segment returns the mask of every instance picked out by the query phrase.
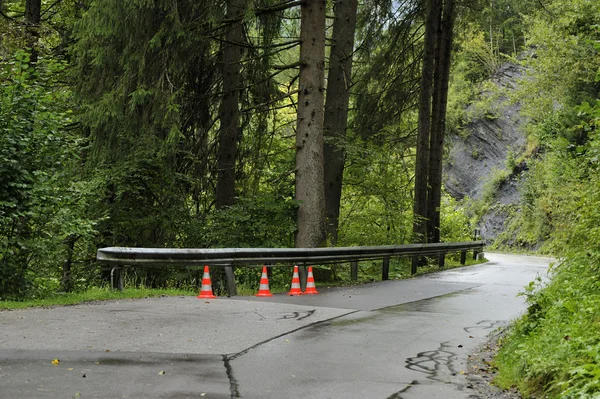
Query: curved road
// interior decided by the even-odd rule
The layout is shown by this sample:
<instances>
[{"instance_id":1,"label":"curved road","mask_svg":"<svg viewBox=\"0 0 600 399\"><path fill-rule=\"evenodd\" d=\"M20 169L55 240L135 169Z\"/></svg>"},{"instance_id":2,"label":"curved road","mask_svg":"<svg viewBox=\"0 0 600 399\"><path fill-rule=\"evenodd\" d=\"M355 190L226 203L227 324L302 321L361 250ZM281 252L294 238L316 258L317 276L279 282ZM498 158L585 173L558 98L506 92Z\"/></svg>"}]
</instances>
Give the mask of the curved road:
<instances>
[{"instance_id":1,"label":"curved road","mask_svg":"<svg viewBox=\"0 0 600 399\"><path fill-rule=\"evenodd\" d=\"M380 282L358 287L328 290L317 296L257 298L202 300L190 297L131 300L52 308L0 312L0 398L362 398L444 398L477 398L468 388L465 374L468 354L485 341L490 333L516 317L526 308L518 292L538 275L545 276L550 258L486 253L488 264L451 270L407 280Z\"/></svg>"}]
</instances>

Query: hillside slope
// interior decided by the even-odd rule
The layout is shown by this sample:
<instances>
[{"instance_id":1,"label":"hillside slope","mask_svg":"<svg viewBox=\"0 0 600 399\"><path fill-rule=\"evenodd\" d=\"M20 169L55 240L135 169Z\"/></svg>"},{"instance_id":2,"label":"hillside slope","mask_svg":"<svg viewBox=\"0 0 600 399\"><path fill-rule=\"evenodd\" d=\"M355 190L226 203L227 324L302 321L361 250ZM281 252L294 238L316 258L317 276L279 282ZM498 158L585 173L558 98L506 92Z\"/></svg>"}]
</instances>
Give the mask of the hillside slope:
<instances>
[{"instance_id":1,"label":"hillside slope","mask_svg":"<svg viewBox=\"0 0 600 399\"><path fill-rule=\"evenodd\" d=\"M485 210L479 222L482 237L488 241L494 240L503 230L505 221L512 206L520 201L518 175L527 165L514 165L514 161L522 154L526 146L525 119L521 114L521 104L510 100L511 93L518 88L518 81L523 78L524 68L514 63L504 63L490 80L492 87L482 92L479 100L467 109L467 114L474 116L464 128L464 134L448 137L449 152L444 167L444 181L446 191L457 200L467 197L475 201L485 202Z\"/></svg>"}]
</instances>

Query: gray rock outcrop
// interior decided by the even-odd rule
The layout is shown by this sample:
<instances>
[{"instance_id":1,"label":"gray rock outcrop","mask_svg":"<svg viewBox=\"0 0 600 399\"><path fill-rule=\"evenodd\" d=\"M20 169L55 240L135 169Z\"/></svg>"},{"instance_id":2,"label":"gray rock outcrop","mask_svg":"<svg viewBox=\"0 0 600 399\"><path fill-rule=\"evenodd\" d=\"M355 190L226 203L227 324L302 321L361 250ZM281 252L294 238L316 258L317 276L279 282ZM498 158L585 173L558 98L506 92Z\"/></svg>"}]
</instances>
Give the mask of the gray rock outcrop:
<instances>
[{"instance_id":1,"label":"gray rock outcrop","mask_svg":"<svg viewBox=\"0 0 600 399\"><path fill-rule=\"evenodd\" d=\"M518 86L519 80L523 78L524 68L514 63L504 63L490 80L496 88L481 93L482 100L467 108L467 114L473 115L472 119L464 128L464 134L448 137L449 152L444 169L444 181L446 191L455 198L460 199L467 197L473 200L481 200L485 191L491 189L489 182L495 180L501 180L494 195L493 203L489 204L487 213L480 220L481 237L489 241L494 240L504 229L510 207L520 201L518 175L527 165L518 165L513 171L508 158L517 159L523 152L526 145L526 135L523 130L526 120L521 114L521 104L510 99L510 95ZM509 175L509 179L499 179L499 174ZM484 103L486 109L481 108Z\"/></svg>"}]
</instances>

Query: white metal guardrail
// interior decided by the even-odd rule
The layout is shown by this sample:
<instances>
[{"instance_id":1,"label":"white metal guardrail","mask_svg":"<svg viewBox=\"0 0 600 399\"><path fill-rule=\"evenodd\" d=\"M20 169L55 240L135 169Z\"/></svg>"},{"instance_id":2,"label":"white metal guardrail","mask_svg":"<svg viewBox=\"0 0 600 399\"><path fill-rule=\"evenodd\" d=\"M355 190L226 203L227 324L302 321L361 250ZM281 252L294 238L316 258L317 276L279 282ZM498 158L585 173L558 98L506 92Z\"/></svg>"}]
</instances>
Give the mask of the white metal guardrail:
<instances>
[{"instance_id":1,"label":"white metal guardrail","mask_svg":"<svg viewBox=\"0 0 600 399\"><path fill-rule=\"evenodd\" d=\"M113 288L123 289L122 268L128 266L136 267L165 265L196 266L209 265L226 268L228 296L237 295L233 267L261 267L265 265L269 267L296 265L303 266L350 262L352 279L358 279L358 265L359 261L382 259L382 279L387 281L389 273L389 262L391 257L412 257L411 273L416 274L420 256L438 256L439 266L443 268L446 253L461 253L461 263L465 264L467 251L472 251L475 259L485 245L484 241L472 241L468 242L371 246L316 248L235 248L213 249L155 248L108 247L99 249L97 253L97 261L113 265L111 275ZM306 282L306 267L300 267L301 283L303 290Z\"/></svg>"}]
</instances>

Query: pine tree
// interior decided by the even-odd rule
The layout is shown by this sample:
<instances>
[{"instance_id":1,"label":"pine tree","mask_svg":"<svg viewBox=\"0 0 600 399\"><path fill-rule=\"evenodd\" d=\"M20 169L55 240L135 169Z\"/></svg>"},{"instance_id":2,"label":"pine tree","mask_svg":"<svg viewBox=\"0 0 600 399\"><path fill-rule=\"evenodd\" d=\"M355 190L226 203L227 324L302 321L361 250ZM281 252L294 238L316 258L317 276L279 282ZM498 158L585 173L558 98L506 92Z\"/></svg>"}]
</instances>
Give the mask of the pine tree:
<instances>
[{"instance_id":1,"label":"pine tree","mask_svg":"<svg viewBox=\"0 0 600 399\"><path fill-rule=\"evenodd\" d=\"M324 126L325 145L324 150L325 195L326 207L327 229L328 237L332 245L336 244L338 239L339 217L343 174L346 154L345 145L349 103L352 80L352 59L354 51L354 40L357 14L358 0L341 0L336 2L334 9L334 18L328 76L325 107Z\"/></svg>"},{"instance_id":2,"label":"pine tree","mask_svg":"<svg viewBox=\"0 0 600 399\"><path fill-rule=\"evenodd\" d=\"M235 190L236 180L235 171L240 123L239 103L241 78L240 74L241 62L244 51L242 44L244 37L244 17L246 6L246 0L227 0L227 12L225 18L226 23L224 28L226 33L223 41L222 58L219 65L221 70L223 93L219 113L220 122L218 160L217 166L218 174L216 189L216 205L217 209L235 204Z\"/></svg>"},{"instance_id":3,"label":"pine tree","mask_svg":"<svg viewBox=\"0 0 600 399\"><path fill-rule=\"evenodd\" d=\"M300 66L297 122L296 143L296 199L299 203L297 216L298 230L296 236L296 247L317 247L325 240L325 211L323 157L324 82L325 56L326 1L322 0L307 0L302 3L301 10L301 29Z\"/></svg>"}]
</instances>

